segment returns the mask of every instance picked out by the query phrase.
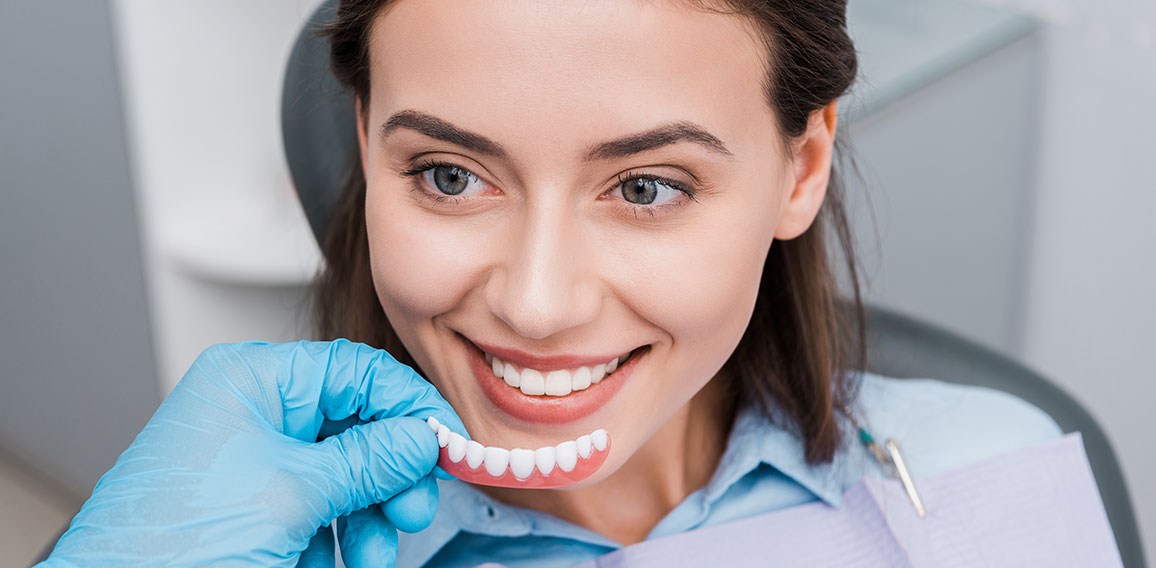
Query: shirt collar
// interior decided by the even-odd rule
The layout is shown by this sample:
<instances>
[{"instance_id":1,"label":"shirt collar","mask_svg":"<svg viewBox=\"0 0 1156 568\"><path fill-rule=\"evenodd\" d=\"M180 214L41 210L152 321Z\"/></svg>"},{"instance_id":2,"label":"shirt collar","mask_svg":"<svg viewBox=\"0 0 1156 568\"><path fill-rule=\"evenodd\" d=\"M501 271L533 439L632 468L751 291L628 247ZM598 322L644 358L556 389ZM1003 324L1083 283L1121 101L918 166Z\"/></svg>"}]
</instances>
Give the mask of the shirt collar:
<instances>
[{"instance_id":1,"label":"shirt collar","mask_svg":"<svg viewBox=\"0 0 1156 568\"><path fill-rule=\"evenodd\" d=\"M804 443L792 432L776 425L755 407L749 405L739 409L724 454L711 481L700 491L707 507L722 497L730 487L765 462L833 507L841 506L843 492L861 476L848 449L855 448L853 428L845 427L844 444L829 463L814 465L806 463ZM432 526L417 534L400 533L398 566L422 566L461 531L497 536L514 537L532 534L582 534L582 540L615 548L615 543L593 532L579 530L547 515L503 504L458 480L439 481L439 509Z\"/></svg>"},{"instance_id":2,"label":"shirt collar","mask_svg":"<svg viewBox=\"0 0 1156 568\"><path fill-rule=\"evenodd\" d=\"M843 493L862 474L847 449L853 448L851 427L845 427L843 445L835 454L831 462L814 465L808 464L805 458L805 446L795 433L775 425L763 412L750 404L739 410L723 456L714 477L703 490L707 503L712 503L722 496L730 487L761 464L767 464L802 486L833 507L840 506Z\"/></svg>"}]
</instances>

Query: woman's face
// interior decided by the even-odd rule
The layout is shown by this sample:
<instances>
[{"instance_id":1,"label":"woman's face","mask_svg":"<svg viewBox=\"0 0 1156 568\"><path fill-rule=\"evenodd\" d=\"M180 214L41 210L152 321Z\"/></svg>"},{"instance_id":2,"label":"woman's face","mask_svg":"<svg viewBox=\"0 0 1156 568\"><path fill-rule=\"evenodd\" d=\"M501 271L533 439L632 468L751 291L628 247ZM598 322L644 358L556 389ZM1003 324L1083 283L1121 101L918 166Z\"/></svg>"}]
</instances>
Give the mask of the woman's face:
<instances>
[{"instance_id":1,"label":"woman's face","mask_svg":"<svg viewBox=\"0 0 1156 568\"><path fill-rule=\"evenodd\" d=\"M746 20L663 2L401 0L380 15L370 34L371 92L361 154L368 182L366 217L374 282L384 311L410 353L460 415L473 439L487 446L538 448L605 428L613 439L613 451L592 482L611 474L712 379L735 348L751 316L763 264L774 238L793 238L809 225L818 206L814 195L799 197L796 164L787 158L763 92L763 46ZM498 378L493 372L493 356L512 367L517 377ZM593 383L607 363L631 355L621 369Z\"/></svg>"}]
</instances>

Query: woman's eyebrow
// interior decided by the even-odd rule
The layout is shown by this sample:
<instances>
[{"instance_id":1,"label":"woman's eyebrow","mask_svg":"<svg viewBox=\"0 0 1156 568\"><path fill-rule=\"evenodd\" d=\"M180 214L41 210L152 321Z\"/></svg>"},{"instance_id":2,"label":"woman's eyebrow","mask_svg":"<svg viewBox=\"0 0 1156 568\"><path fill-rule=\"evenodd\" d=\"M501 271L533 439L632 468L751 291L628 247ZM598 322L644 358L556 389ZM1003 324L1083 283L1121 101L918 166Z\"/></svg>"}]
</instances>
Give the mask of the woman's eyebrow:
<instances>
[{"instance_id":1,"label":"woman's eyebrow","mask_svg":"<svg viewBox=\"0 0 1156 568\"><path fill-rule=\"evenodd\" d=\"M413 130L432 138L451 143L481 154L501 158L507 158L507 153L501 145L481 135L460 128L449 122L429 114L413 110L402 110L392 115L380 128L380 135L383 140L393 131L399 128L405 128Z\"/></svg>"},{"instance_id":2,"label":"woman's eyebrow","mask_svg":"<svg viewBox=\"0 0 1156 568\"><path fill-rule=\"evenodd\" d=\"M727 156L733 156L720 139L708 132L705 128L690 122L684 121L664 124L649 130L591 146L584 158L585 162L620 158L681 142L689 142L698 144L714 152ZM417 110L402 110L392 115L380 128L380 135L383 139L398 128L410 129L429 137L447 142L487 156L506 158L508 154L502 145L484 136L466 130L438 117Z\"/></svg>"},{"instance_id":3,"label":"woman's eyebrow","mask_svg":"<svg viewBox=\"0 0 1156 568\"><path fill-rule=\"evenodd\" d=\"M698 144L714 152L727 156L733 156L720 139L709 133L706 129L691 122L683 121L661 125L646 131L596 145L589 150L585 158L586 161L593 161L620 158L680 142L690 142Z\"/></svg>"}]
</instances>

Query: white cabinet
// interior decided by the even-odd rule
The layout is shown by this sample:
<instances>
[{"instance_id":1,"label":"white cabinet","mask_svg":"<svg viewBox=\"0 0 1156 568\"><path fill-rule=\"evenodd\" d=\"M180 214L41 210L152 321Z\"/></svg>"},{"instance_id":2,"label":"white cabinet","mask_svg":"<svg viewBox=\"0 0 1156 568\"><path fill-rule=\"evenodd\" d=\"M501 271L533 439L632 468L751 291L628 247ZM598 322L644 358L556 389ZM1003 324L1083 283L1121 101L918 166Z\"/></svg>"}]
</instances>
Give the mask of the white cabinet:
<instances>
[{"instance_id":1,"label":"white cabinet","mask_svg":"<svg viewBox=\"0 0 1156 568\"><path fill-rule=\"evenodd\" d=\"M301 25L320 0L208 0L193 2L156 2L152 0L116 0L114 7L123 90L126 101L131 159L140 210L161 394L167 394L202 349L217 342L252 340L285 341L307 336L308 328L302 314L309 281L320 265L320 256L291 185L280 142L280 95L284 64Z\"/></svg>"}]
</instances>

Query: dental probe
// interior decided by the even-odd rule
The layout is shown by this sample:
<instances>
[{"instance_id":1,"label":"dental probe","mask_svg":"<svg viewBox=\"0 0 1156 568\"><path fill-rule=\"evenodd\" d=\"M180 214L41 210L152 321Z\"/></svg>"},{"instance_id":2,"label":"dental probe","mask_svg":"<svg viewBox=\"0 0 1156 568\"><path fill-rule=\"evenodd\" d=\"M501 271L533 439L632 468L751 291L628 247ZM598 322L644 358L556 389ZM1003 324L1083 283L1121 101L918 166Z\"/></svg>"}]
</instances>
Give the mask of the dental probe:
<instances>
[{"instance_id":1,"label":"dental probe","mask_svg":"<svg viewBox=\"0 0 1156 568\"><path fill-rule=\"evenodd\" d=\"M859 427L858 432L860 440L885 470L892 471L900 480L919 517L923 519L927 513L917 492L912 478L907 468L896 441L892 439L886 440L886 452L863 427Z\"/></svg>"}]
</instances>

